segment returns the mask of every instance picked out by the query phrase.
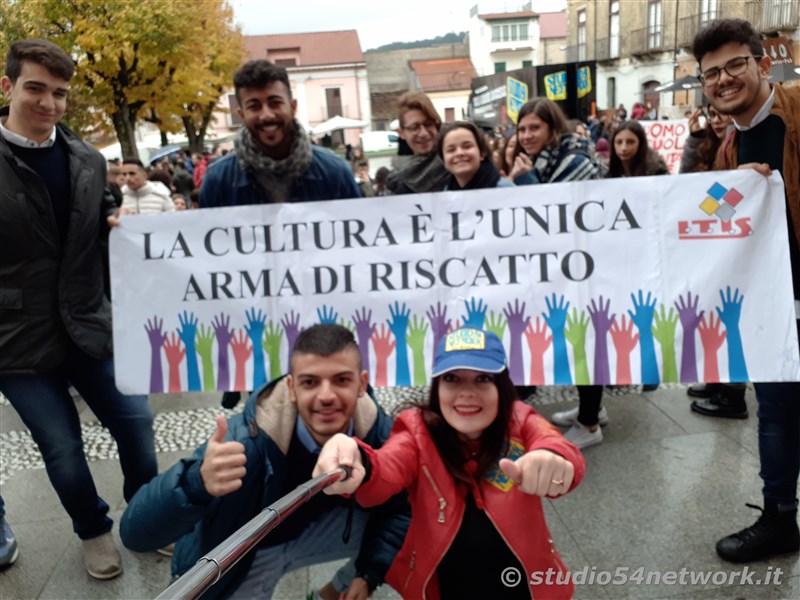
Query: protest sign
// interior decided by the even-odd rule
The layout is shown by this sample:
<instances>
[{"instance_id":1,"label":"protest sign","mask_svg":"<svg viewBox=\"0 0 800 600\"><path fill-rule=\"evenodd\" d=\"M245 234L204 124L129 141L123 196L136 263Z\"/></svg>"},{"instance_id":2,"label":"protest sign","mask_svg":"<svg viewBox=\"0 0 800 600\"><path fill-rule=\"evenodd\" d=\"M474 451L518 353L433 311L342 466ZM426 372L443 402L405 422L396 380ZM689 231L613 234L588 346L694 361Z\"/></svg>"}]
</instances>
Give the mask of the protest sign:
<instances>
[{"instance_id":1,"label":"protest sign","mask_svg":"<svg viewBox=\"0 0 800 600\"><path fill-rule=\"evenodd\" d=\"M684 147L690 132L687 119L676 119L678 120L640 121L645 130L649 146L663 157L671 173L675 174L679 173Z\"/></svg>"},{"instance_id":2,"label":"protest sign","mask_svg":"<svg viewBox=\"0 0 800 600\"><path fill-rule=\"evenodd\" d=\"M788 247L783 185L778 173L767 179L749 170L676 176L646 177L394 197L381 200L354 200L236 207L124 218L110 236L116 379L121 391L142 392L252 389L287 371L289 351L301 329L318 322L340 322L354 330L373 385L427 385L434 345L450 328L467 325L496 331L507 347L511 376L517 384L609 384L800 379Z\"/></svg>"}]
</instances>

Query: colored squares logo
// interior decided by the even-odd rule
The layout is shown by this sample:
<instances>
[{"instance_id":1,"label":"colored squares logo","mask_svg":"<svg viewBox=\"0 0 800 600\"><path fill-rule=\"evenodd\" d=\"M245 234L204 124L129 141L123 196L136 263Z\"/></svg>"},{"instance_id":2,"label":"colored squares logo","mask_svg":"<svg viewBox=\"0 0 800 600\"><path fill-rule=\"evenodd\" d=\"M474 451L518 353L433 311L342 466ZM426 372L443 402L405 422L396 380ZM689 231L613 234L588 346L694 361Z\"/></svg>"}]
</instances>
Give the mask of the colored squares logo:
<instances>
[{"instance_id":1,"label":"colored squares logo","mask_svg":"<svg viewBox=\"0 0 800 600\"><path fill-rule=\"evenodd\" d=\"M709 216L715 216L722 221L730 221L736 213L735 207L743 200L743 195L734 188L729 189L717 182L715 182L707 191L708 196L700 203L699 208Z\"/></svg>"}]
</instances>

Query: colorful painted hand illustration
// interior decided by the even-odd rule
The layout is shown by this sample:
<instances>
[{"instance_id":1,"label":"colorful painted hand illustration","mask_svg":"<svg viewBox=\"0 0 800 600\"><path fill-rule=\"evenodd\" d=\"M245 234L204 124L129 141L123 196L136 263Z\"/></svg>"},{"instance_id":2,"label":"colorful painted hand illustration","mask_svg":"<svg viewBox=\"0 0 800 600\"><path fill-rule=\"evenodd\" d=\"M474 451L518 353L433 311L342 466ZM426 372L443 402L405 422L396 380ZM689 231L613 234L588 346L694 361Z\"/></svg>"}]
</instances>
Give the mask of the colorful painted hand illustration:
<instances>
[{"instance_id":1,"label":"colorful painted hand illustration","mask_svg":"<svg viewBox=\"0 0 800 600\"><path fill-rule=\"evenodd\" d=\"M428 326L425 320L414 315L409 324L408 334L406 340L412 352L413 364L413 386L423 386L427 385L427 372L424 353L425 340L428 330Z\"/></svg>"},{"instance_id":2,"label":"colorful painted hand illustration","mask_svg":"<svg viewBox=\"0 0 800 600\"><path fill-rule=\"evenodd\" d=\"M529 349L530 355L530 375L528 383L531 385L545 385L544 362L543 358L552 341L552 336L547 336L547 329L544 322L538 316L534 324L529 321L525 334Z\"/></svg>"},{"instance_id":3,"label":"colorful painted hand illustration","mask_svg":"<svg viewBox=\"0 0 800 600\"><path fill-rule=\"evenodd\" d=\"M632 383L630 363L630 355L638 343L639 339L639 334L633 332L633 322L627 320L626 316L622 315L620 327L616 318L610 331L616 354L616 385L627 385Z\"/></svg>"},{"instance_id":4,"label":"colorful painted hand illustration","mask_svg":"<svg viewBox=\"0 0 800 600\"><path fill-rule=\"evenodd\" d=\"M545 297L548 313L542 313L543 318L550 328L552 333L554 356L554 385L571 385L572 381L566 344L565 331L569 303L562 294L559 300L554 292L551 303L550 298Z\"/></svg>"},{"instance_id":5,"label":"colorful painted hand illustration","mask_svg":"<svg viewBox=\"0 0 800 600\"><path fill-rule=\"evenodd\" d=\"M654 314L655 323L652 330L654 336L661 346L663 369L663 381L667 383L674 383L678 382L677 364L675 352L675 334L679 318L672 307L667 315L663 303L659 311Z\"/></svg>"},{"instance_id":6,"label":"colorful painted hand illustration","mask_svg":"<svg viewBox=\"0 0 800 600\"><path fill-rule=\"evenodd\" d=\"M339 326L340 324L343 328L344 327L350 331L355 335L356 331L354 323L352 321L346 320L343 316L339 321Z\"/></svg>"},{"instance_id":7,"label":"colorful painted hand illustration","mask_svg":"<svg viewBox=\"0 0 800 600\"><path fill-rule=\"evenodd\" d=\"M182 391L181 387L180 372L180 364L186 355L186 351L182 346L181 341L177 333L172 333L170 338L170 335L165 336L164 348L169 368L169 373L168 392L173 393L178 393Z\"/></svg>"},{"instance_id":8,"label":"colorful painted hand illustration","mask_svg":"<svg viewBox=\"0 0 800 600\"><path fill-rule=\"evenodd\" d=\"M287 369L291 362L291 353L295 342L301 330L300 323L300 316L298 312L296 315L293 309L290 313L285 314L281 320L281 323L285 331L288 344L286 361Z\"/></svg>"},{"instance_id":9,"label":"colorful painted hand illustration","mask_svg":"<svg viewBox=\"0 0 800 600\"><path fill-rule=\"evenodd\" d=\"M656 384L660 383L658 367L652 330L652 324L657 300L649 291L645 300L642 289L638 291L638 299L631 293L634 311L629 310L628 314L639 331L639 340L641 364L641 383L646 384Z\"/></svg>"},{"instance_id":10,"label":"colorful painted hand illustration","mask_svg":"<svg viewBox=\"0 0 800 600\"><path fill-rule=\"evenodd\" d=\"M388 384L388 371L387 367L388 359L397 344L392 338L391 330L385 325L381 325L379 330L376 326L372 339L373 347L375 351L376 361L375 382L377 387L386 387Z\"/></svg>"},{"instance_id":11,"label":"colorful painted hand illustration","mask_svg":"<svg viewBox=\"0 0 800 600\"><path fill-rule=\"evenodd\" d=\"M161 360L161 349L166 339L166 335L162 332L163 323L163 319L159 320L158 316L154 316L152 320L148 319L144 327L149 339L151 351L150 389L150 393L163 393L163 372Z\"/></svg>"},{"instance_id":12,"label":"colorful painted hand illustration","mask_svg":"<svg viewBox=\"0 0 800 600\"><path fill-rule=\"evenodd\" d=\"M695 295L693 301L691 292L687 292L686 300L682 295L675 304L683 331L680 379L681 383L690 383L698 381L697 370L697 362L695 340L695 333L705 311L698 311L699 296Z\"/></svg>"},{"instance_id":13,"label":"colorful painted hand illustration","mask_svg":"<svg viewBox=\"0 0 800 600\"><path fill-rule=\"evenodd\" d=\"M453 333L452 332L461 328L461 323L459 319L456 319L455 323L451 322L450 320L448 325L447 334Z\"/></svg>"},{"instance_id":14,"label":"colorful painted hand illustration","mask_svg":"<svg viewBox=\"0 0 800 600\"><path fill-rule=\"evenodd\" d=\"M180 327L177 331L186 348L187 368L187 375L188 391L202 391L195 344L196 331L198 320L194 313L188 313L184 310L183 315L178 315Z\"/></svg>"},{"instance_id":15,"label":"colorful painted hand illustration","mask_svg":"<svg viewBox=\"0 0 800 600\"><path fill-rule=\"evenodd\" d=\"M372 321L372 310L368 310L366 306L362 306L360 315L357 309L353 316L353 320L356 327L356 333L362 358L362 368L371 374L370 365L370 360L369 343L375 330L375 325Z\"/></svg>"},{"instance_id":16,"label":"colorful painted hand illustration","mask_svg":"<svg viewBox=\"0 0 800 600\"><path fill-rule=\"evenodd\" d=\"M722 306L716 309L720 319L725 326L727 335L728 360L729 364L729 377L731 382L747 382L749 378L744 355L739 323L744 296L739 294L738 287L731 296L731 288L727 285L727 294L723 294L723 290L719 290Z\"/></svg>"},{"instance_id":17,"label":"colorful painted hand illustration","mask_svg":"<svg viewBox=\"0 0 800 600\"><path fill-rule=\"evenodd\" d=\"M602 294L596 304L594 298L587 309L591 318L595 335L594 366L594 385L606 385L611 384L608 348L608 333L614 322L616 315L609 315L611 301L608 299L604 306L603 302Z\"/></svg>"},{"instance_id":18,"label":"colorful painted hand illustration","mask_svg":"<svg viewBox=\"0 0 800 600\"><path fill-rule=\"evenodd\" d=\"M283 335L283 330L279 324L269 321L264 333L264 339L262 344L269 357L269 372L270 381L278 378L282 373L280 358L280 348Z\"/></svg>"},{"instance_id":19,"label":"colorful painted hand illustration","mask_svg":"<svg viewBox=\"0 0 800 600\"><path fill-rule=\"evenodd\" d=\"M501 341L503 340L507 323L505 318L500 312L496 314L490 310L488 319L485 322L485 327L487 331L490 331L496 335Z\"/></svg>"},{"instance_id":20,"label":"colorful painted hand illustration","mask_svg":"<svg viewBox=\"0 0 800 600\"><path fill-rule=\"evenodd\" d=\"M726 338L726 332L721 329L721 321L714 312L710 312L708 323L705 317L702 317L698 330L703 348L704 360L704 382L720 382L718 363L718 352Z\"/></svg>"},{"instance_id":21,"label":"colorful painted hand illustration","mask_svg":"<svg viewBox=\"0 0 800 600\"><path fill-rule=\"evenodd\" d=\"M564 334L566 339L573 346L573 352L575 371L575 385L590 385L591 383L588 368L588 363L585 349L586 335L590 320L585 311L581 311L579 316L577 308L574 308L571 316L567 316L566 327Z\"/></svg>"},{"instance_id":22,"label":"colorful painted hand illustration","mask_svg":"<svg viewBox=\"0 0 800 600\"><path fill-rule=\"evenodd\" d=\"M230 317L222 313L212 321L217 341L218 350L217 365L217 389L221 391L228 391L230 388L230 371L228 351L228 347L231 340L233 331L230 327Z\"/></svg>"},{"instance_id":23,"label":"colorful painted hand illustration","mask_svg":"<svg viewBox=\"0 0 800 600\"><path fill-rule=\"evenodd\" d=\"M248 321L245 326L245 330L251 341L254 361L253 362L253 373L252 390L260 388L266 381L265 360L262 342L267 314L260 309L256 312L254 307L245 313ZM239 390L246 389L246 386L240 387L237 384L235 389ZM238 372L238 362L237 364L237 374Z\"/></svg>"},{"instance_id":24,"label":"colorful painted hand illustration","mask_svg":"<svg viewBox=\"0 0 800 600\"><path fill-rule=\"evenodd\" d=\"M321 324L336 324L338 319L338 314L332 306L330 307L324 305L316 310L320 325Z\"/></svg>"},{"instance_id":25,"label":"colorful painted hand illustration","mask_svg":"<svg viewBox=\"0 0 800 600\"><path fill-rule=\"evenodd\" d=\"M507 320L510 334L509 357L509 374L513 382L517 385L524 385L525 381L523 359L522 338L527 327L530 322L530 318L525 316L525 302L520 304L519 299L516 299L513 306L510 301L503 312Z\"/></svg>"},{"instance_id":26,"label":"colorful painted hand illustration","mask_svg":"<svg viewBox=\"0 0 800 600\"><path fill-rule=\"evenodd\" d=\"M203 324L200 324L195 347L201 358L203 377L203 391L215 391L216 389L212 355L213 351L213 343L215 338L214 331L211 327L207 327Z\"/></svg>"},{"instance_id":27,"label":"colorful painted hand illustration","mask_svg":"<svg viewBox=\"0 0 800 600\"><path fill-rule=\"evenodd\" d=\"M438 345L440 340L447 335L448 329L450 325L450 320L447 319L447 309L446 305L443 307L439 301L436 306L431 305L426 313L431 325L431 329L433 333L434 352Z\"/></svg>"},{"instance_id":28,"label":"colorful painted hand illustration","mask_svg":"<svg viewBox=\"0 0 800 600\"><path fill-rule=\"evenodd\" d=\"M249 331L246 335L244 330L240 329L238 339L235 330L230 344L235 363L235 371L234 390L247 390L246 375L246 366L249 359L253 354L253 347L250 343ZM262 350L262 363L263 361L263 348ZM261 348L261 343L257 345Z\"/></svg>"},{"instance_id":29,"label":"colorful painted hand illustration","mask_svg":"<svg viewBox=\"0 0 800 600\"><path fill-rule=\"evenodd\" d=\"M411 386L411 379L408 355L408 347L406 340L410 312L405 303L401 305L397 302L393 305L389 305L391 320L386 321L397 342L395 355L396 363L395 386ZM373 336L373 344L376 342Z\"/></svg>"},{"instance_id":30,"label":"colorful painted hand illustration","mask_svg":"<svg viewBox=\"0 0 800 600\"><path fill-rule=\"evenodd\" d=\"M478 299L476 304L476 298L472 297L469 301L465 300L464 301L467 313L461 317L465 327L479 329L483 329L486 313L488 306L485 306L482 299Z\"/></svg>"}]
</instances>

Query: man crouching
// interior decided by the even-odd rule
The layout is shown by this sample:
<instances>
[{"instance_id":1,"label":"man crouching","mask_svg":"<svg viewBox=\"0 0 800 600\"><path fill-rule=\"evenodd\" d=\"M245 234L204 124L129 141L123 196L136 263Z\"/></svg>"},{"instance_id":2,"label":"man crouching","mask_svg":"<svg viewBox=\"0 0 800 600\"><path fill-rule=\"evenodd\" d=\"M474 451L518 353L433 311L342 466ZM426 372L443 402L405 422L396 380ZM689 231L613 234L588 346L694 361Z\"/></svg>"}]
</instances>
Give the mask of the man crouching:
<instances>
[{"instance_id":1,"label":"man crouching","mask_svg":"<svg viewBox=\"0 0 800 600\"><path fill-rule=\"evenodd\" d=\"M300 333L291 354L290 374L253 392L243 412L228 419L218 415L216 430L207 443L142 488L131 500L121 520L120 533L124 545L134 551L151 551L177 540L172 565L173 576L182 575L202 557L267 506L310 479L321 446L336 433L345 433L379 446L388 438L393 421L366 392L368 376L362 368L360 351L350 331L336 324L318 324ZM308 501L267 536L254 552L249 553L209 590L204 597L270 598L280 578L287 572L302 567L347 557L352 558L320 592L321 597L336 597L343 591L348 599L364 598L379 585L404 540L410 514L405 498L399 497L374 511L364 511L353 500L320 494Z\"/></svg>"}]
</instances>

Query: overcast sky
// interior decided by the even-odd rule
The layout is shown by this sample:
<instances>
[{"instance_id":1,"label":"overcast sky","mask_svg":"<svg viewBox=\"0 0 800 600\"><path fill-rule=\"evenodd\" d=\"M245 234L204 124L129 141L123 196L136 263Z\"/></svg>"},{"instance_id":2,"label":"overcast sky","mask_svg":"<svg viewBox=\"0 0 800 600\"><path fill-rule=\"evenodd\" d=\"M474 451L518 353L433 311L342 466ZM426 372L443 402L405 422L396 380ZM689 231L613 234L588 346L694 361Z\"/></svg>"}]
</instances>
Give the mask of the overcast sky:
<instances>
[{"instance_id":1,"label":"overcast sky","mask_svg":"<svg viewBox=\"0 0 800 600\"><path fill-rule=\"evenodd\" d=\"M413 41L435 37L454 31L466 31L468 27L470 8L479 3L481 13L491 12L504 6L514 10L523 3L514 1L440 0L231 0L237 21L246 35L296 33L357 29L362 50L367 50L396 41ZM564 8L567 0L533 0L533 10L541 12L557 11Z\"/></svg>"}]
</instances>

